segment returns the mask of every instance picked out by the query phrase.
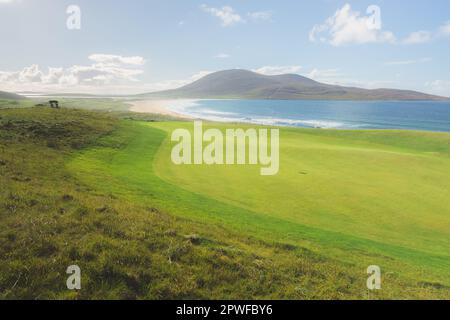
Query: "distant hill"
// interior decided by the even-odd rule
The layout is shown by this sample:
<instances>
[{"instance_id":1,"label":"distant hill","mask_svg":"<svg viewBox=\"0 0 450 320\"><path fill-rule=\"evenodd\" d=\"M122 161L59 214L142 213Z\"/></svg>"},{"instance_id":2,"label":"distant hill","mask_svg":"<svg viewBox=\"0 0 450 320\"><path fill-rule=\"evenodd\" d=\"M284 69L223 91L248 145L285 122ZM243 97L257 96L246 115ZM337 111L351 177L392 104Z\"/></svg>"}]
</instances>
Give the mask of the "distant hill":
<instances>
[{"instance_id":1,"label":"distant hill","mask_svg":"<svg viewBox=\"0 0 450 320\"><path fill-rule=\"evenodd\" d=\"M21 100L26 98L22 96L17 94L1 91L0 92L0 99L7 100Z\"/></svg>"},{"instance_id":2,"label":"distant hill","mask_svg":"<svg viewBox=\"0 0 450 320\"><path fill-rule=\"evenodd\" d=\"M210 74L197 81L178 89L144 94L138 96L145 98L227 98L254 99L305 100L448 100L449 98L441 97L412 91L389 89L378 89L372 90L353 87L346 87L321 83L305 77L295 74L289 74L272 76L268 76L245 70L227 70Z\"/></svg>"}]
</instances>

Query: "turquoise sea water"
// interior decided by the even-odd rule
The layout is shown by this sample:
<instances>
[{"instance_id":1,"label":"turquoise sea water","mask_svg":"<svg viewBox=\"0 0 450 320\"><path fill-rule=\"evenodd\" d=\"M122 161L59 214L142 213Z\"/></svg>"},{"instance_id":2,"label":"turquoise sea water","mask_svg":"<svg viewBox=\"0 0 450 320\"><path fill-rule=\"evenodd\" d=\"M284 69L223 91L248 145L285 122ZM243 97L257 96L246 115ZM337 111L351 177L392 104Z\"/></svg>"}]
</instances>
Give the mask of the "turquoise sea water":
<instances>
[{"instance_id":1,"label":"turquoise sea water","mask_svg":"<svg viewBox=\"0 0 450 320\"><path fill-rule=\"evenodd\" d=\"M423 102L411 101L369 101L299 101L277 100L197 100L184 103L178 103L170 109L179 113L207 120L230 122L244 122L260 124L286 126L312 127L346 129L400 129L442 131L450 132L450 101L441 102L427 101Z\"/></svg>"}]
</instances>

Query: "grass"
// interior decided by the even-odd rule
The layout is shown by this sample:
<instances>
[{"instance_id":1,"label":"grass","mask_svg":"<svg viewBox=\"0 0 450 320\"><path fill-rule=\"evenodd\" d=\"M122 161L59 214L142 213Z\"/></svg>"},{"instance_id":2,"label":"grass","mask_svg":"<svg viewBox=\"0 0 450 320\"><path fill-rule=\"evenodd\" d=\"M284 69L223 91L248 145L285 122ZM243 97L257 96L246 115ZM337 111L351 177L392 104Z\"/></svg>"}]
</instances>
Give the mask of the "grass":
<instances>
[{"instance_id":1,"label":"grass","mask_svg":"<svg viewBox=\"0 0 450 320\"><path fill-rule=\"evenodd\" d=\"M450 268L450 208L446 199L450 199L450 134L391 131L350 131L281 129L281 173L274 177L261 177L258 173L258 168L212 166L208 168L200 166L175 166L169 161L171 144L165 143L156 162L156 172L165 180L226 203L277 219L281 219L285 225L275 237L285 237L289 233L294 241L308 232L309 236L326 247L319 249L321 253L328 252L334 256L336 249L352 250L357 249L390 257L406 263L424 274L432 273L443 281L447 281ZM373 260L374 264L385 265L391 271L402 270L378 258ZM169 132L179 126L164 123L156 126ZM347 260L348 253L344 252L343 258ZM362 257L352 257L355 262ZM214 180L221 183L210 183Z\"/></svg>"},{"instance_id":2,"label":"grass","mask_svg":"<svg viewBox=\"0 0 450 320\"><path fill-rule=\"evenodd\" d=\"M171 144L166 142L163 146L156 162L156 172L164 179L173 184L181 185L193 192L197 192L218 200L262 214L293 223L405 248L444 258L450 258L450 208L446 199L450 199L450 135L435 133L355 131L328 131L283 129L280 150L281 168L279 176L263 177L258 174L258 167L196 166L175 166L170 160ZM155 126L170 132L181 124L163 123ZM214 180L221 183L210 183Z\"/></svg>"},{"instance_id":3,"label":"grass","mask_svg":"<svg viewBox=\"0 0 450 320\"><path fill-rule=\"evenodd\" d=\"M70 166L80 179L84 179L88 184L117 193L134 201L144 202L149 199L183 217L227 226L241 233L250 234L264 240L285 242L294 245L301 245L318 253L359 265L379 264L390 272L401 274L415 282L448 281L448 226L445 214L437 215L431 226L440 224L435 233L424 234L428 241L413 238L425 232L418 226L410 233L406 232L414 228L415 218L419 219L421 214L411 215L412 221L404 221L404 233L396 235L395 228L388 228L391 223L401 224L402 217L389 219L390 211L383 217L378 216L375 220L353 213L356 223L349 222L339 211L330 211L325 218L320 214L316 217L309 211L313 208L297 209L296 204L305 205L308 196L315 202L320 195L325 195L328 190L319 191L313 187L325 181L306 182L312 190L306 196L297 175L282 174L274 179L259 177L258 168L238 167L231 168L194 166L186 167L172 165L170 159L170 143L163 141L168 136L154 127L170 131L182 124L165 123L150 124L130 124L118 138L128 141L123 149L108 148L92 149L75 160ZM298 164L298 159L291 159L283 153L290 140L285 134L283 138L282 169L298 173L301 168L286 169L287 161ZM332 207L335 201L337 210L346 204L328 197L326 202ZM314 135L312 131L306 131L286 129L294 134ZM330 185L330 195L337 194L333 189L342 186ZM342 180L354 186L355 196L359 187L350 181ZM441 173L440 182L445 183L446 176ZM395 154L397 152L381 150L380 153ZM293 136L293 140L298 145L298 136ZM355 172L346 178L358 177ZM368 202L366 210L372 215ZM446 169L444 161L440 169ZM385 141L385 137L380 137L380 141ZM414 239L413 244L405 245ZM444 201L442 208L447 209ZM366 132L370 137L373 132ZM305 153L292 152L296 155ZM161 143L163 147L157 151ZM383 218L387 221L381 224Z\"/></svg>"},{"instance_id":4,"label":"grass","mask_svg":"<svg viewBox=\"0 0 450 320\"><path fill-rule=\"evenodd\" d=\"M111 112L124 112L128 111L128 107L125 101L107 98L60 98L57 97L53 98L37 98L32 100L37 104L47 103L51 99L55 99L59 101L59 105L64 108L65 108L94 111Z\"/></svg>"},{"instance_id":5,"label":"grass","mask_svg":"<svg viewBox=\"0 0 450 320\"><path fill-rule=\"evenodd\" d=\"M0 99L0 111L1 109L12 108L19 108L32 107L34 103L30 100L16 100Z\"/></svg>"},{"instance_id":6,"label":"grass","mask_svg":"<svg viewBox=\"0 0 450 320\"><path fill-rule=\"evenodd\" d=\"M445 170L448 136L417 133L398 133L371 132L361 133L283 129L282 160L280 181L266 182L256 175L257 168L203 168L200 183L196 181L200 168L172 166L166 157L170 146L166 137L171 128L190 125L179 123L123 120L115 115L75 110L33 108L0 110L0 174L2 181L0 194L0 260L0 298L58 299L164 299L187 298L264 299L366 299L413 298L428 299L449 297L447 242L449 229L444 211L434 213L418 199L413 198L435 222L428 224L414 211L399 235L386 226L396 220L388 214L376 220L378 228L370 229L371 220L355 209L354 221L338 218L348 213L339 192L331 190L329 202L335 201L337 212L333 213L317 195L328 195L329 189L320 190L318 185L329 178L339 184L345 182L343 173L333 171L337 166L346 160L372 161L373 157L362 157L368 153L378 157L376 164L382 167L388 163L404 175L407 170L390 158L398 154L399 162L411 152L416 176L409 174L406 178L426 182L425 189L438 182L438 195L445 196ZM365 270L369 264L380 264L383 270L383 290L369 293L365 287L367 276ZM82 291L72 292L65 289L65 269L73 263L81 266L83 278ZM297 202L282 194L287 201L284 206L273 193L284 182L301 201ZM322 206L317 216L295 205L312 205L304 200L312 193ZM291 177L287 174L288 168L309 173L302 175ZM363 173L356 171L345 178L351 182ZM367 196L344 188L341 193ZM419 167L429 163L431 170L422 172ZM323 176L313 177L320 168L325 170ZM432 194L426 194L429 201L440 200ZM445 211L445 206L435 203L437 209ZM257 197L264 197L264 203L258 204ZM206 190L201 187L206 181L210 187ZM440 170L441 180L433 173ZM414 227L418 238L412 239ZM362 185L355 185L353 190L358 191ZM294 185L306 192L298 192ZM259 187L246 190L251 185Z\"/></svg>"}]
</instances>

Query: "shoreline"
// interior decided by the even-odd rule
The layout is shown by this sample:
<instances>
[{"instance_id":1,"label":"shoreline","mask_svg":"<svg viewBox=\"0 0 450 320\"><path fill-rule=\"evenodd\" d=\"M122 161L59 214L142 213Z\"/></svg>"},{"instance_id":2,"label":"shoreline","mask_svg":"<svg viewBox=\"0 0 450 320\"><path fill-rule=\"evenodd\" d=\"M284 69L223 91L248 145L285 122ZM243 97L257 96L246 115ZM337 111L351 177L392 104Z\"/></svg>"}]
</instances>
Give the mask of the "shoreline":
<instances>
[{"instance_id":1,"label":"shoreline","mask_svg":"<svg viewBox=\"0 0 450 320\"><path fill-rule=\"evenodd\" d=\"M174 117L174 118L191 120L195 119L194 117L177 112L170 109L170 106L177 102L175 100L139 100L141 101L126 102L132 106L129 109L130 111L138 113L142 113L157 114L161 115ZM197 101L195 100L181 100L178 102L184 103Z\"/></svg>"},{"instance_id":2,"label":"shoreline","mask_svg":"<svg viewBox=\"0 0 450 320\"><path fill-rule=\"evenodd\" d=\"M287 123L279 123L277 124L269 122L247 121L244 119L238 119L216 118L195 116L174 111L177 107L181 109L190 104L194 104L198 101L207 100L223 100L221 99L171 99L165 100L147 100L131 101L127 102L130 106L129 111L139 113L155 114L172 117L181 120L201 120L211 122L238 124L243 124L247 125L251 124L263 126L276 127L288 127L297 128L302 127ZM316 125L304 126L303 128L323 129L325 127L320 127ZM236 100L234 99L222 99L225 100Z\"/></svg>"},{"instance_id":3,"label":"shoreline","mask_svg":"<svg viewBox=\"0 0 450 320\"><path fill-rule=\"evenodd\" d=\"M244 114L239 118L226 117L223 112L213 112L205 114L197 113L189 113L185 108L191 107L201 101L208 100L223 100L221 99L166 99L162 100L149 100L127 101L130 112L156 114L174 118L174 119L190 121L195 120L201 120L209 122L240 124L252 124L261 126L276 127L302 128L311 129L342 130L374 130L378 131L385 130L411 131L449 133L447 130L435 128L392 128L368 127L364 125L352 126L347 125L336 120L337 121L318 119L306 119L274 118L273 116L250 118L244 118ZM222 99L225 100L236 100L234 99Z\"/></svg>"}]
</instances>

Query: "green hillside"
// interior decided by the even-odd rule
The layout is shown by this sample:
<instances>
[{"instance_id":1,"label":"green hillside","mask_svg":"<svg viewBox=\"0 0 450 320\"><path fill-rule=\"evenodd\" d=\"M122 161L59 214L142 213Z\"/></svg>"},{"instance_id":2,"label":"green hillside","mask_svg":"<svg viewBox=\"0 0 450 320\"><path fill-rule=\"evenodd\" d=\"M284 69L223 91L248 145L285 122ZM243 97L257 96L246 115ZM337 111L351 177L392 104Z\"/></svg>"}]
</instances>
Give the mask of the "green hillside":
<instances>
[{"instance_id":1,"label":"green hillside","mask_svg":"<svg viewBox=\"0 0 450 320\"><path fill-rule=\"evenodd\" d=\"M272 179L259 176L258 168L234 167L174 166L170 160L170 147L163 133L153 128L169 132L173 129L180 127L180 123L158 123L153 125L137 124L121 138L129 141L123 149L94 149L75 160L70 166L73 173L88 184L112 193L119 193L134 201L146 202L150 199L179 216L220 226L227 226L237 232L258 238L262 241L280 242L290 246L300 246L323 256L363 268L371 264L382 265L389 273L415 280L417 286L443 282L448 289L449 247L449 230L448 207L443 199L448 198L449 189L448 154L449 134L395 132L346 132L285 129L282 136L282 173ZM156 144L161 146L154 160L156 149L150 148ZM410 175L412 169L416 174Z\"/></svg>"},{"instance_id":2,"label":"green hillside","mask_svg":"<svg viewBox=\"0 0 450 320\"><path fill-rule=\"evenodd\" d=\"M449 135L406 132L359 132L282 129L282 159L280 175L267 182L255 174L257 168L208 168L174 167L166 157L170 146L166 137L172 128L191 127L188 123L121 120L116 114L73 110L41 108L0 110L0 174L2 181L0 192L0 260L0 298L129 299L223 298L228 299L318 299L449 298L450 284L448 280L449 252L448 188ZM73 264L81 265L84 289L74 294L65 288L66 267ZM379 264L383 271L383 289L377 292L366 290L366 269L369 264ZM208 181L209 189L204 188L202 182Z\"/></svg>"}]
</instances>

